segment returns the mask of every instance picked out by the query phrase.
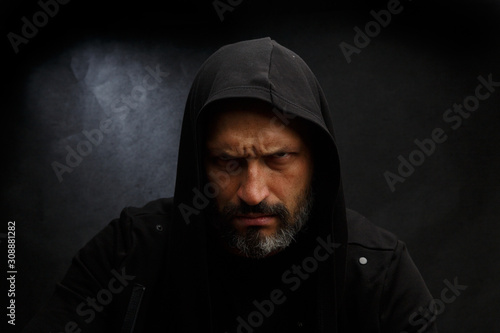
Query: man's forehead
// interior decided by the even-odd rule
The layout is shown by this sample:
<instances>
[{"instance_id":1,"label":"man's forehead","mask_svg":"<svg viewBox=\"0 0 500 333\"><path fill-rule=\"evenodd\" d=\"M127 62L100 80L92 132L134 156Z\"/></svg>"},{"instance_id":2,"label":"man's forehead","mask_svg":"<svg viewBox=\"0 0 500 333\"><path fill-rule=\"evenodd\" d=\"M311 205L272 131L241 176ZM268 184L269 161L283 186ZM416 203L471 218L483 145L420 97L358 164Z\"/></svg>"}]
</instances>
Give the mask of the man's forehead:
<instances>
[{"instance_id":1,"label":"man's forehead","mask_svg":"<svg viewBox=\"0 0 500 333\"><path fill-rule=\"evenodd\" d=\"M217 124L213 126L207 141L207 148L220 150L231 149L246 147L252 147L263 151L278 150L290 146L300 145L302 140L297 132L289 128L277 129L271 125L268 118L259 118L251 117L239 119L234 119L234 114L221 119Z\"/></svg>"},{"instance_id":2,"label":"man's forehead","mask_svg":"<svg viewBox=\"0 0 500 333\"><path fill-rule=\"evenodd\" d=\"M244 150L253 149L258 150L262 153L269 153L289 149L294 150L303 145L310 148L311 144L309 136L311 132L305 121L298 117L294 117L283 122L283 117L279 117L282 113L269 103L261 100L248 98L240 98L217 101L207 109L204 133L205 147L214 153L218 151L222 153L228 150Z\"/></svg>"}]
</instances>

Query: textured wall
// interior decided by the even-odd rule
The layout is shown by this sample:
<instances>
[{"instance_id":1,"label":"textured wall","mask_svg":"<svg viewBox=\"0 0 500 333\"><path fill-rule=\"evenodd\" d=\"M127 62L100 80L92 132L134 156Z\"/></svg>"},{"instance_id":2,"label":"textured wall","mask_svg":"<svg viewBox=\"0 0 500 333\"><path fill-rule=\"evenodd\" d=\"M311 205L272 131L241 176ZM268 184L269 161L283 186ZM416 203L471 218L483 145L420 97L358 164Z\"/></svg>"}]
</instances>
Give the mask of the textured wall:
<instances>
[{"instance_id":1,"label":"textured wall","mask_svg":"<svg viewBox=\"0 0 500 333\"><path fill-rule=\"evenodd\" d=\"M342 162L347 204L379 225L392 231L405 241L433 295L439 299L445 279L468 286L454 302L447 304L437 320L441 332L491 332L500 330L499 246L500 152L498 127L500 98L500 87L480 90L491 95L473 105L479 75L500 82L500 29L498 25L500 6L496 1L435 3L402 1L391 21L370 39L347 60L339 46L342 42L355 46L355 26L363 30L366 23L374 20L369 10L386 8L388 2L325 4L319 1L293 5L288 2L244 2L223 14L223 23L209 1L199 5L192 2L161 8L149 1L129 5L124 3L108 8L94 2L61 4L57 12L25 43L19 44L17 54L8 38L3 38L7 60L2 64L7 75L2 90L4 105L4 164L2 195L2 225L16 219L17 257L17 323L21 327L43 303L66 270L74 253L126 206L140 206L150 200L172 195L182 114L189 87L200 64L218 47L238 40L269 36L301 55L317 75L332 109ZM41 10L36 2L9 3L4 31L22 35L23 15L32 21L33 14ZM397 175L400 155L407 160L412 155L418 165L391 188L383 175L388 171ZM443 129L435 148L426 155L413 153L419 146L413 141L430 139L435 128ZM464 112L460 123L446 110L465 101L476 111ZM87 156L74 157L77 151Z\"/></svg>"}]
</instances>

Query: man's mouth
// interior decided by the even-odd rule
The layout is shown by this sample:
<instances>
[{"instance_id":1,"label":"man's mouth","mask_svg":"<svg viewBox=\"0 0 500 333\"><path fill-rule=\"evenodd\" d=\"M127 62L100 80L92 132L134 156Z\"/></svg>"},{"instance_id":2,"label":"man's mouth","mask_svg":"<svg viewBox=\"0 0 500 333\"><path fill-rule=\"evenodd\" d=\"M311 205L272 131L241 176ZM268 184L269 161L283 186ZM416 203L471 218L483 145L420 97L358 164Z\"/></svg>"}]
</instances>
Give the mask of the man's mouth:
<instances>
[{"instance_id":1,"label":"man's mouth","mask_svg":"<svg viewBox=\"0 0 500 333\"><path fill-rule=\"evenodd\" d=\"M267 214L246 214L244 215L237 215L232 219L235 223L245 227L254 226L269 226L275 221L276 217L275 215Z\"/></svg>"}]
</instances>

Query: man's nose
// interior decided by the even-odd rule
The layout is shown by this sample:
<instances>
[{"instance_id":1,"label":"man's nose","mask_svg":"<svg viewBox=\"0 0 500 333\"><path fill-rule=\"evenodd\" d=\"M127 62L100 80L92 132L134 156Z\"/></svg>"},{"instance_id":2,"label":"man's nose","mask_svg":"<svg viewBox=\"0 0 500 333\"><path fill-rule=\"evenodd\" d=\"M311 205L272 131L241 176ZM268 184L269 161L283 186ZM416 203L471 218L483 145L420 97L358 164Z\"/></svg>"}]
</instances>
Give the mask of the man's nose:
<instances>
[{"instance_id":1,"label":"man's nose","mask_svg":"<svg viewBox=\"0 0 500 333\"><path fill-rule=\"evenodd\" d=\"M239 188L237 192L238 197L243 201L252 206L260 203L269 196L269 190L267 184L267 178L265 174L265 170L262 170L263 166L259 165L258 161L251 161L247 163L247 168L242 180Z\"/></svg>"}]
</instances>

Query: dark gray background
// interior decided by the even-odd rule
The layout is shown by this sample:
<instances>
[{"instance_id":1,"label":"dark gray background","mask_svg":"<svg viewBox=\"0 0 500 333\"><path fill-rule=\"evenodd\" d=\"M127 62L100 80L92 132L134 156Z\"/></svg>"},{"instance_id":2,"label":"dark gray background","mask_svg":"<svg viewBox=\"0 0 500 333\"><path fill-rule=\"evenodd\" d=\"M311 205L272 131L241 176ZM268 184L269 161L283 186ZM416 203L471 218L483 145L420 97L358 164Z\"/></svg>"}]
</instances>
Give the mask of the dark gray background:
<instances>
[{"instance_id":1,"label":"dark gray background","mask_svg":"<svg viewBox=\"0 0 500 333\"><path fill-rule=\"evenodd\" d=\"M500 332L500 259L499 231L500 169L499 121L500 87L455 131L442 118L444 111L473 93L480 75L500 81L500 5L498 1L402 1L403 9L348 65L338 45L342 42L353 43L355 25L361 28L371 19L370 10L385 8L388 2L244 1L220 21L210 2L190 1L174 4L145 1L115 4L75 0L59 7L59 11L16 55L4 37L3 113L2 233L10 219L17 222L17 329L21 328L51 294L55 283L61 279L76 251L126 206L140 206L153 199L172 195L182 114L189 87L202 61L222 45L239 40L269 36L299 54L316 74L330 102L340 151L347 204L379 225L392 231L406 242L412 256L434 296L439 299L446 278L469 287L437 317L440 332ZM385 171L397 172L399 154L407 157L416 147L413 140L428 138L435 127L441 127L449 137L392 193L383 177ZM114 126L71 173L65 173L60 183L50 164L55 161L65 163L66 145L74 148L85 138L81 132L96 129L104 119L111 119ZM128 96L147 74L146 65L170 74L131 111L113 114L110 104L122 95ZM9 1L2 15L5 36L10 31L20 33L22 16L30 17L41 8L33 1Z\"/></svg>"}]
</instances>

